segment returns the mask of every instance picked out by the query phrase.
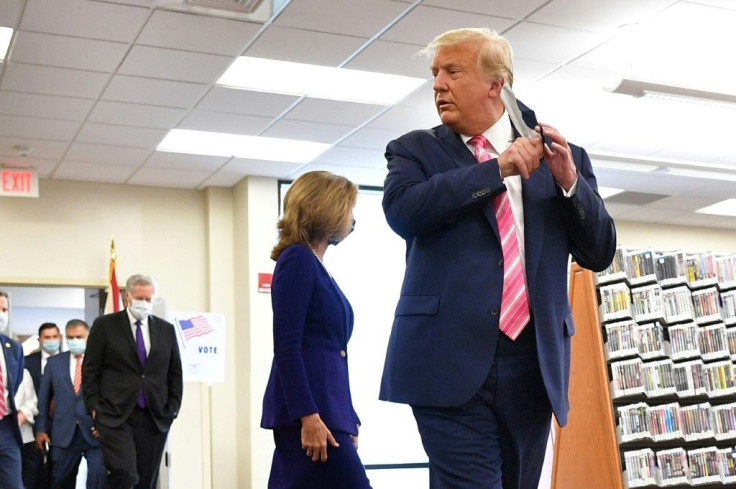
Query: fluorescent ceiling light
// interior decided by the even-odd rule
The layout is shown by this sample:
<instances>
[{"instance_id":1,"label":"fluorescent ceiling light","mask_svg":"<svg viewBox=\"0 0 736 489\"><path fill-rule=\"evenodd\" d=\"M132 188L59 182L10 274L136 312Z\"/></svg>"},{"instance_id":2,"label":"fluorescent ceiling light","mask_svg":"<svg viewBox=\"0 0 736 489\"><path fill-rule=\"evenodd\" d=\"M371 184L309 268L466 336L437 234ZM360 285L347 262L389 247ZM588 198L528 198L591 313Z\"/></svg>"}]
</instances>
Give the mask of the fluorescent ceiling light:
<instances>
[{"instance_id":1,"label":"fluorescent ceiling light","mask_svg":"<svg viewBox=\"0 0 736 489\"><path fill-rule=\"evenodd\" d=\"M727 181L732 181L736 182L736 173L717 172L680 168L666 168L665 170L667 174L672 175L693 178Z\"/></svg>"},{"instance_id":2,"label":"fluorescent ceiling light","mask_svg":"<svg viewBox=\"0 0 736 489\"><path fill-rule=\"evenodd\" d=\"M4 61L6 57L12 37L13 33L13 29L9 27L0 27L0 61Z\"/></svg>"},{"instance_id":3,"label":"fluorescent ceiling light","mask_svg":"<svg viewBox=\"0 0 736 489\"><path fill-rule=\"evenodd\" d=\"M332 146L328 144L306 141L210 132L178 129L172 129L157 147L157 151L192 154L244 158L251 159L297 163L308 163Z\"/></svg>"},{"instance_id":4,"label":"fluorescent ceiling light","mask_svg":"<svg viewBox=\"0 0 736 489\"><path fill-rule=\"evenodd\" d=\"M721 93L693 88L635 79L622 78L618 86L610 91L617 93L631 95L635 97L649 97L667 100L674 100L713 106L736 108L736 94L730 93Z\"/></svg>"},{"instance_id":5,"label":"fluorescent ceiling light","mask_svg":"<svg viewBox=\"0 0 736 489\"><path fill-rule=\"evenodd\" d=\"M282 61L244 56L237 58L216 84L230 88L287 94L333 100L382 105L392 105L425 83L426 79L395 75Z\"/></svg>"},{"instance_id":6,"label":"fluorescent ceiling light","mask_svg":"<svg viewBox=\"0 0 736 489\"><path fill-rule=\"evenodd\" d=\"M630 163L626 162L601 160L595 158L591 160L594 169L602 169L622 171L646 173L657 170L660 166L652 164Z\"/></svg>"},{"instance_id":7,"label":"fluorescent ceiling light","mask_svg":"<svg viewBox=\"0 0 736 489\"><path fill-rule=\"evenodd\" d=\"M602 199L606 199L607 198L621 193L624 192L624 189L615 188L609 187L604 187L600 186L602 187L598 187L598 192Z\"/></svg>"},{"instance_id":8,"label":"fluorescent ceiling light","mask_svg":"<svg viewBox=\"0 0 736 489\"><path fill-rule=\"evenodd\" d=\"M736 199L728 199L717 203L694 211L698 213L726 216L736 216Z\"/></svg>"}]
</instances>

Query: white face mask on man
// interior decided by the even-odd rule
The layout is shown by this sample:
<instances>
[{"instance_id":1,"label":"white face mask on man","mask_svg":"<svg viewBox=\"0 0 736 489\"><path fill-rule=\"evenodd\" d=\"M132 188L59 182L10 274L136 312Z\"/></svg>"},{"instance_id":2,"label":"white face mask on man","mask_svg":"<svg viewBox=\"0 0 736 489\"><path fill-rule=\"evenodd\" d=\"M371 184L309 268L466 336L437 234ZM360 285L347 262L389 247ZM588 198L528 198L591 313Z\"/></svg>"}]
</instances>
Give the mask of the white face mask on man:
<instances>
[{"instance_id":1,"label":"white face mask on man","mask_svg":"<svg viewBox=\"0 0 736 489\"><path fill-rule=\"evenodd\" d=\"M137 319L142 321L147 318L151 314L153 305L152 303L145 300L132 299L130 304L129 309L132 315Z\"/></svg>"},{"instance_id":2,"label":"white face mask on man","mask_svg":"<svg viewBox=\"0 0 736 489\"><path fill-rule=\"evenodd\" d=\"M7 329L8 325L8 312L6 311L1 311L0 314L0 333L4 333Z\"/></svg>"}]
</instances>

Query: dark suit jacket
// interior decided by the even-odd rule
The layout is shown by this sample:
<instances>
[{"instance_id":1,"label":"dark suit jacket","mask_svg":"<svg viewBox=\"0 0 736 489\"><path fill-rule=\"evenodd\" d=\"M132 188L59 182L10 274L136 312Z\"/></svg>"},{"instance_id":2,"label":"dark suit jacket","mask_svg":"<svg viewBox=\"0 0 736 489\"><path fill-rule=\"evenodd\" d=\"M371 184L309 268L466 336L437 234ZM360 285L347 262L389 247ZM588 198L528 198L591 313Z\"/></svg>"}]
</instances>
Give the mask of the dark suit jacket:
<instances>
[{"instance_id":1,"label":"dark suit jacket","mask_svg":"<svg viewBox=\"0 0 736 489\"><path fill-rule=\"evenodd\" d=\"M35 391L38 397L38 395L41 383L42 375L41 363L42 357L42 353L40 350L25 356L25 367L29 372L33 381Z\"/></svg>"},{"instance_id":2,"label":"dark suit jacket","mask_svg":"<svg viewBox=\"0 0 736 489\"><path fill-rule=\"evenodd\" d=\"M170 323L154 316L149 316L150 350L144 368L140 363L126 308L122 311L97 318L93 324L87 343L83 368L83 388L85 405L89 411L96 410L96 421L112 427L118 427L127 420L136 405L141 385L144 390L147 407L160 430L166 432L177 415L181 404L183 389L181 361L174 326Z\"/></svg>"},{"instance_id":3,"label":"dark suit jacket","mask_svg":"<svg viewBox=\"0 0 736 489\"><path fill-rule=\"evenodd\" d=\"M99 446L97 439L93 437L91 431L93 421L84 404L83 397L83 388L77 396L74 392L73 381L70 372L70 362L77 362L68 351L49 357L40 385L38 401L39 412L36 421L36 432L53 433L52 446L63 447L68 447L73 439L77 421L84 437L91 446ZM49 404L54 397L56 405L54 419L49 418Z\"/></svg>"},{"instance_id":4,"label":"dark suit jacket","mask_svg":"<svg viewBox=\"0 0 736 489\"><path fill-rule=\"evenodd\" d=\"M24 365L25 364L22 347L20 343L0 333L0 348L3 353L7 372L3 372L3 376L7 376L8 391L8 407L12 409L11 415L15 421L14 426L15 433L18 443L22 445L22 439L19 427L17 421L17 412L14 399L23 377Z\"/></svg>"},{"instance_id":5,"label":"dark suit jacket","mask_svg":"<svg viewBox=\"0 0 736 489\"><path fill-rule=\"evenodd\" d=\"M406 242L406 272L390 338L379 398L413 405L458 406L467 403L484 383L494 361L503 282L503 257L491 199L504 190L496 159L480 165L458 135L444 125L428 130L411 132L389 143L386 154L389 172L385 182L383 204L388 223ZM616 244L614 224L597 193L597 185L588 156L582 148L570 145L579 176L576 196L565 199L545 163L522 183L526 273L532 317L534 322L538 357L547 393L559 424L564 425L567 418L570 341L574 328L567 295L567 265L570 252L583 267L601 271L611 262ZM536 126L534 113L519 103L528 126Z\"/></svg>"},{"instance_id":6,"label":"dark suit jacket","mask_svg":"<svg viewBox=\"0 0 736 489\"><path fill-rule=\"evenodd\" d=\"M264 397L261 425L264 429L300 426L300 417L317 412L329 429L357 435L357 426L360 422L353 408L348 377L347 346L353 327L353 310L335 282L309 248L303 245L294 245L284 250L278 258L274 272L271 291L273 311L274 357L270 376Z\"/></svg>"}]
</instances>

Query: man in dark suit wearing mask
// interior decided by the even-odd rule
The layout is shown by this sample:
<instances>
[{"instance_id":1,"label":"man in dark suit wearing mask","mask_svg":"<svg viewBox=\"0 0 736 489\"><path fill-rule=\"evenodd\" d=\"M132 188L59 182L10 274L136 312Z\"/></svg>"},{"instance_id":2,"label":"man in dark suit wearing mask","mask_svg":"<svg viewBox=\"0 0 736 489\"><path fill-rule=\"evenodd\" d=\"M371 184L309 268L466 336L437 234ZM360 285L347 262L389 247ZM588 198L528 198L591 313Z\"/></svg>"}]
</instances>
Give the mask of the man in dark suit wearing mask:
<instances>
[{"instance_id":1,"label":"man in dark suit wearing mask","mask_svg":"<svg viewBox=\"0 0 736 489\"><path fill-rule=\"evenodd\" d=\"M95 320L88 340L83 368L83 389L86 406L94 418L99 435L108 476L109 489L154 489L157 484L159 467L169 429L180 408L183 390L181 361L173 325L151 314L156 285L151 277L144 275L133 275L127 281L125 297L127 307L123 311L103 316Z\"/></svg>"}]
</instances>

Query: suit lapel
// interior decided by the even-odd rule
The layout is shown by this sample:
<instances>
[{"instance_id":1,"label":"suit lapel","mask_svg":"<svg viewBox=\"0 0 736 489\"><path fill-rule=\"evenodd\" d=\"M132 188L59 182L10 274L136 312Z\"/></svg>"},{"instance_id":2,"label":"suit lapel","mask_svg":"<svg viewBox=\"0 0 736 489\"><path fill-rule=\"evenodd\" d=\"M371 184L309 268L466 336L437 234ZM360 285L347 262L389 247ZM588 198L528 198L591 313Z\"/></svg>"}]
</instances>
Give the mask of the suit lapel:
<instances>
[{"instance_id":1,"label":"suit lapel","mask_svg":"<svg viewBox=\"0 0 736 489\"><path fill-rule=\"evenodd\" d=\"M136 344L134 339L130 322L127 312L127 308L120 312L116 323L118 330L118 334L128 346L131 355L131 359L134 363L136 365L140 366L140 362L138 357Z\"/></svg>"},{"instance_id":2,"label":"suit lapel","mask_svg":"<svg viewBox=\"0 0 736 489\"><path fill-rule=\"evenodd\" d=\"M68 391L72 398L75 398L73 382L73 378L71 375L71 364L72 358L71 353L67 351L60 354L64 356L60 358L63 368L58 372L62 377L62 381L61 383L64 389Z\"/></svg>"},{"instance_id":3,"label":"suit lapel","mask_svg":"<svg viewBox=\"0 0 736 489\"><path fill-rule=\"evenodd\" d=\"M446 126L442 125L438 127L437 133L440 144L447 150L457 167L467 166L477 164L475 158L466 145L462 141L459 135Z\"/></svg>"},{"instance_id":4,"label":"suit lapel","mask_svg":"<svg viewBox=\"0 0 736 489\"><path fill-rule=\"evenodd\" d=\"M157 318L151 315L148 319L149 337L150 342L148 355L149 359L156 351L157 347L161 345L161 336L162 332Z\"/></svg>"}]
</instances>

